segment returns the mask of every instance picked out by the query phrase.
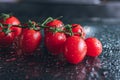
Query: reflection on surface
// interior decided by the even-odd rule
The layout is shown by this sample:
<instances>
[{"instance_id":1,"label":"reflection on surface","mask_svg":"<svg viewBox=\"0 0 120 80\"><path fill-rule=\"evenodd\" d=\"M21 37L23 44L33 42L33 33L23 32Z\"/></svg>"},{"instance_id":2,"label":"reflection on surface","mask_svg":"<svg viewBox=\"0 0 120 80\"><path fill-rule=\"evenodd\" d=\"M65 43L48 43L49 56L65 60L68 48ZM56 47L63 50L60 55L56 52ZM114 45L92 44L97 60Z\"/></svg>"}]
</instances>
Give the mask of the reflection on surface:
<instances>
[{"instance_id":1,"label":"reflection on surface","mask_svg":"<svg viewBox=\"0 0 120 80\"><path fill-rule=\"evenodd\" d=\"M14 49L11 48L6 50L1 50L0 61L0 74L1 80L8 79L15 79L19 80L28 79L32 80L36 79L47 80L97 80L104 80L104 76L102 71L99 71L102 69L101 64L101 62L99 58L97 56L96 58L86 57L83 62L82 62L77 65L73 65L66 62L61 55L57 56L54 56L50 55L44 48L43 50L39 49L36 50L35 55L31 56L17 56Z\"/></svg>"}]
</instances>

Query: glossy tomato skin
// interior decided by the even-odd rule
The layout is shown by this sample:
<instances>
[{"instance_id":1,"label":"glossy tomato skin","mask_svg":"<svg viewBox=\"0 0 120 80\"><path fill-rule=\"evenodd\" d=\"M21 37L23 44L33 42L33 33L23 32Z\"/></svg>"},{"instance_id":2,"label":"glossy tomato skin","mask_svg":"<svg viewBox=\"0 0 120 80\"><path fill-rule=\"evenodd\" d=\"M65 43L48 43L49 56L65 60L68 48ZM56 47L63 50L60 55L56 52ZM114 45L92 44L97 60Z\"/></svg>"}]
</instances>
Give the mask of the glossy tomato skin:
<instances>
[{"instance_id":1,"label":"glossy tomato skin","mask_svg":"<svg viewBox=\"0 0 120 80\"><path fill-rule=\"evenodd\" d=\"M40 32L38 31L36 31L32 29L23 29L23 31L20 37L20 44L19 45L22 50L22 52L28 55L29 55L33 54L31 53L35 51L35 50L40 44L42 37Z\"/></svg>"},{"instance_id":2,"label":"glossy tomato skin","mask_svg":"<svg viewBox=\"0 0 120 80\"><path fill-rule=\"evenodd\" d=\"M86 34L84 28L79 24L73 24L71 25L72 27L72 31L74 36L78 36L83 38L84 40L86 36ZM67 37L70 37L70 35L66 34ZM66 32L70 32L68 31L66 30Z\"/></svg>"},{"instance_id":3,"label":"glossy tomato skin","mask_svg":"<svg viewBox=\"0 0 120 80\"><path fill-rule=\"evenodd\" d=\"M62 50L64 46L64 42L66 41L66 37L64 33L59 33L61 32L52 33L52 32L48 34L46 34L45 38L45 42L44 40L47 50L53 55L57 55L63 52Z\"/></svg>"},{"instance_id":4,"label":"glossy tomato skin","mask_svg":"<svg viewBox=\"0 0 120 80\"><path fill-rule=\"evenodd\" d=\"M55 19L51 21L46 24L46 26L55 27L62 27L63 26L63 22L57 19Z\"/></svg>"},{"instance_id":5,"label":"glossy tomato skin","mask_svg":"<svg viewBox=\"0 0 120 80\"><path fill-rule=\"evenodd\" d=\"M10 16L10 17L4 20L3 18L0 22L4 24L19 25L20 25L20 21L15 17L14 16ZM16 26L12 26L10 29L12 30L15 36L15 37L21 34L21 31L22 29Z\"/></svg>"},{"instance_id":6,"label":"glossy tomato skin","mask_svg":"<svg viewBox=\"0 0 120 80\"><path fill-rule=\"evenodd\" d=\"M49 27L55 28L59 28L63 29L64 27L63 26L63 22L57 19L54 19L54 20L47 23L46 26ZM51 30L49 28L45 28L44 31L45 34Z\"/></svg>"},{"instance_id":7,"label":"glossy tomato skin","mask_svg":"<svg viewBox=\"0 0 120 80\"><path fill-rule=\"evenodd\" d=\"M97 38L93 37L90 37L85 40L85 41L87 45L87 55L90 56L94 57L99 56L102 52L102 44Z\"/></svg>"},{"instance_id":8,"label":"glossy tomato skin","mask_svg":"<svg viewBox=\"0 0 120 80\"><path fill-rule=\"evenodd\" d=\"M72 32L73 32L75 36L80 36L84 38L85 38L86 34L84 29L81 25L77 24L72 24ZM82 34L79 34L80 33Z\"/></svg>"},{"instance_id":9,"label":"glossy tomato skin","mask_svg":"<svg viewBox=\"0 0 120 80\"><path fill-rule=\"evenodd\" d=\"M20 23L20 22L16 17L12 16L10 16L10 17L4 20L0 20L2 21L2 23L6 24L19 25Z\"/></svg>"},{"instance_id":10,"label":"glossy tomato skin","mask_svg":"<svg viewBox=\"0 0 120 80\"><path fill-rule=\"evenodd\" d=\"M21 34L22 28L16 27L12 27L10 28L13 32L15 37L19 36Z\"/></svg>"},{"instance_id":11,"label":"glossy tomato skin","mask_svg":"<svg viewBox=\"0 0 120 80\"><path fill-rule=\"evenodd\" d=\"M64 55L66 59L69 63L76 64L77 64L83 60L85 56L87 51L87 47L85 41L81 38L78 36L70 36L72 37L68 37L64 45Z\"/></svg>"},{"instance_id":12,"label":"glossy tomato skin","mask_svg":"<svg viewBox=\"0 0 120 80\"><path fill-rule=\"evenodd\" d=\"M0 48L6 48L10 46L14 40L14 34L11 32L7 34L3 33L5 32L0 32ZM2 30L1 27L0 30Z\"/></svg>"}]
</instances>

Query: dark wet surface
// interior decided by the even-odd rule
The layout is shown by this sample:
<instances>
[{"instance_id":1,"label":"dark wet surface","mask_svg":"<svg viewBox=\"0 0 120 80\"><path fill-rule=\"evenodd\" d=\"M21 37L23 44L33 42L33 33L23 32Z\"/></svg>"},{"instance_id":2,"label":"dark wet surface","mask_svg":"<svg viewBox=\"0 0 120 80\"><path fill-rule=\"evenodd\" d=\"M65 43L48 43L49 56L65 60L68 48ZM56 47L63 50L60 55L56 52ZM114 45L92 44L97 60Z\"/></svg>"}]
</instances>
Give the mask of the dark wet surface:
<instances>
[{"instance_id":1,"label":"dark wet surface","mask_svg":"<svg viewBox=\"0 0 120 80\"><path fill-rule=\"evenodd\" d=\"M49 54L45 48L46 47L41 46L35 51L33 56L17 56L16 53L15 49L11 48L10 48L6 50L1 50L0 53L0 80L119 80L120 78L120 39L120 24L113 24L94 22L82 22L82 24L84 27L87 33L87 37L92 36L94 36L98 38L102 42L103 46L103 50L102 54L98 57L95 58L87 57L80 63L76 65L74 65L67 63L64 59L63 60L61 55L57 56L53 56Z\"/></svg>"}]
</instances>

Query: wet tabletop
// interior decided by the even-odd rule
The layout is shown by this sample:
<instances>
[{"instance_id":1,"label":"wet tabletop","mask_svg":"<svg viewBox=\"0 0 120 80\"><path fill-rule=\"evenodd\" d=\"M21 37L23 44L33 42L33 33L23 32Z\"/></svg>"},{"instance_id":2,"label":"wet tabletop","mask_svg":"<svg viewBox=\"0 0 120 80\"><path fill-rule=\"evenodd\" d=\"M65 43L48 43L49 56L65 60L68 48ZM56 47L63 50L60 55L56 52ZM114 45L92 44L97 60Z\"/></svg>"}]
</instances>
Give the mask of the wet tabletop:
<instances>
[{"instance_id":1,"label":"wet tabletop","mask_svg":"<svg viewBox=\"0 0 120 80\"><path fill-rule=\"evenodd\" d=\"M80 22L84 27L87 34L87 37L92 36L96 37L102 42L103 46L103 50L102 54L98 57L94 58L90 57L85 57L85 59L80 63L76 65L73 65L68 63L63 59L62 55L56 56L54 56L50 55L50 54L43 45L43 44L39 46L39 47L34 53L34 55L30 56L18 56L19 52L13 47L7 48L9 49L0 50L0 80L119 80L120 78L120 35L120 24L118 23L115 24L110 22L95 22L93 21L89 22L84 21Z\"/></svg>"}]
</instances>

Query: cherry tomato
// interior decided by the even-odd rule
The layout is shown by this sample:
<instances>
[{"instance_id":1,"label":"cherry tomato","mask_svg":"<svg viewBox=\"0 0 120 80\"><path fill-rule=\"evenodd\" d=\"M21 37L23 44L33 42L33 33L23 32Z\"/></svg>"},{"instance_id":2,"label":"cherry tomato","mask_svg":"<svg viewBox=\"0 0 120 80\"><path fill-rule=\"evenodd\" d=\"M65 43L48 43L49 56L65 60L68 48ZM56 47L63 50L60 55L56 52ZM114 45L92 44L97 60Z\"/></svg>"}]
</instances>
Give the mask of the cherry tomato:
<instances>
[{"instance_id":1,"label":"cherry tomato","mask_svg":"<svg viewBox=\"0 0 120 80\"><path fill-rule=\"evenodd\" d=\"M55 19L51 21L46 24L47 27L58 28L63 29L64 27L63 26L63 22L57 19ZM44 30L45 34L50 31L49 28L45 28Z\"/></svg>"},{"instance_id":2,"label":"cherry tomato","mask_svg":"<svg viewBox=\"0 0 120 80\"><path fill-rule=\"evenodd\" d=\"M85 40L85 41L87 45L87 55L90 56L95 57L100 55L102 51L102 44L101 43L97 38L93 37L90 37Z\"/></svg>"},{"instance_id":3,"label":"cherry tomato","mask_svg":"<svg viewBox=\"0 0 120 80\"><path fill-rule=\"evenodd\" d=\"M3 18L2 22L3 24L7 24L18 25L20 24L20 22L16 17L12 16L9 17L4 20Z\"/></svg>"},{"instance_id":4,"label":"cherry tomato","mask_svg":"<svg viewBox=\"0 0 120 80\"><path fill-rule=\"evenodd\" d=\"M64 55L66 59L69 63L76 64L77 64L83 60L85 56L87 51L87 47L85 42L81 37L77 36L70 36L72 37L68 37L64 45Z\"/></svg>"},{"instance_id":5,"label":"cherry tomato","mask_svg":"<svg viewBox=\"0 0 120 80\"><path fill-rule=\"evenodd\" d=\"M35 50L40 44L42 37L40 31L36 31L32 29L24 29L20 37L20 48L22 49L23 53L27 54L29 54L27 55L32 54L32 52L36 51Z\"/></svg>"},{"instance_id":6,"label":"cherry tomato","mask_svg":"<svg viewBox=\"0 0 120 80\"><path fill-rule=\"evenodd\" d=\"M55 19L51 21L46 24L48 26L60 27L63 26L63 22L61 20Z\"/></svg>"},{"instance_id":7,"label":"cherry tomato","mask_svg":"<svg viewBox=\"0 0 120 80\"><path fill-rule=\"evenodd\" d=\"M83 27L81 25L77 24L72 24L71 26L73 35L77 36L81 36L84 40L86 35L86 34ZM67 37L70 37L70 35L66 34ZM66 29L66 32L70 32L70 31Z\"/></svg>"},{"instance_id":8,"label":"cherry tomato","mask_svg":"<svg viewBox=\"0 0 120 80\"><path fill-rule=\"evenodd\" d=\"M5 14L8 16L10 16L4 19L4 16L0 21L1 23L6 24L16 25L20 25L20 21L16 18L18 17L12 16L9 15L9 14ZM12 26L11 29L14 33L15 37L16 36L20 35L22 29L16 26Z\"/></svg>"},{"instance_id":9,"label":"cherry tomato","mask_svg":"<svg viewBox=\"0 0 120 80\"><path fill-rule=\"evenodd\" d=\"M46 34L45 39L45 44L48 50L51 54L56 55L62 53L63 45L64 47L64 42L66 41L66 37L64 33L59 33L61 32L52 33L52 32L48 34Z\"/></svg>"},{"instance_id":10,"label":"cherry tomato","mask_svg":"<svg viewBox=\"0 0 120 80\"><path fill-rule=\"evenodd\" d=\"M72 32L73 32L75 36L80 36L84 38L85 38L86 34L83 27L81 25L77 24L72 24Z\"/></svg>"},{"instance_id":11,"label":"cherry tomato","mask_svg":"<svg viewBox=\"0 0 120 80\"><path fill-rule=\"evenodd\" d=\"M2 32L2 28L0 27L1 32L0 33L0 48L4 48L9 47L12 43L14 39L14 34L11 32L7 34L4 32Z\"/></svg>"}]
</instances>

